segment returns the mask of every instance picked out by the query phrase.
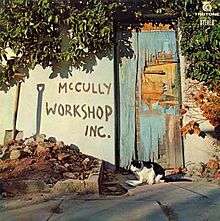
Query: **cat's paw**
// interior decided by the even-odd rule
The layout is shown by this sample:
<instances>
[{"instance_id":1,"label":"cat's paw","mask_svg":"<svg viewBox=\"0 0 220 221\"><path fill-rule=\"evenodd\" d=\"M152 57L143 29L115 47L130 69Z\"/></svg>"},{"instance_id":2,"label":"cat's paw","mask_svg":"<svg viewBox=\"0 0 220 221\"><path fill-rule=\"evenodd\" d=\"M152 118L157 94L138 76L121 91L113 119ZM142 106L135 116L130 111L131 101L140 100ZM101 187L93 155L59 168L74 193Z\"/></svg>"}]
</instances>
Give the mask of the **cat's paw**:
<instances>
[{"instance_id":1,"label":"cat's paw","mask_svg":"<svg viewBox=\"0 0 220 221\"><path fill-rule=\"evenodd\" d=\"M131 186L134 186L134 182L132 180L128 180L126 181L125 182L125 183Z\"/></svg>"},{"instance_id":2,"label":"cat's paw","mask_svg":"<svg viewBox=\"0 0 220 221\"><path fill-rule=\"evenodd\" d=\"M127 180L125 183L129 185L134 187L142 183L141 181L135 180Z\"/></svg>"},{"instance_id":3,"label":"cat's paw","mask_svg":"<svg viewBox=\"0 0 220 221\"><path fill-rule=\"evenodd\" d=\"M154 183L153 179L152 181L148 181L148 185L153 185Z\"/></svg>"}]
</instances>

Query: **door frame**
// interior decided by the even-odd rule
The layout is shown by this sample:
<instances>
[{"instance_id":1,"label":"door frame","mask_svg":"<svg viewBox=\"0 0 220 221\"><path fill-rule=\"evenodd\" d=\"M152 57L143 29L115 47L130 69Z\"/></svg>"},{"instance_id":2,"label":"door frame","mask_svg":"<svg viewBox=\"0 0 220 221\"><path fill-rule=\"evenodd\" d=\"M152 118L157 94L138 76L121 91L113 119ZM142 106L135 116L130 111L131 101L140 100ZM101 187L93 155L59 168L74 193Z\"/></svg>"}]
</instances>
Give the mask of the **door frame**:
<instances>
[{"instance_id":1,"label":"door frame","mask_svg":"<svg viewBox=\"0 0 220 221\"><path fill-rule=\"evenodd\" d=\"M120 132L121 128L120 119L120 103L121 99L120 92L119 67L119 43L118 34L117 34L120 29L119 27L122 25L128 28L129 24L129 23L123 19L117 19L114 19L113 24L114 43L113 47L114 73L114 107L115 115L114 113L115 121L115 129L114 133L115 137L115 164L116 170L120 169L121 150L120 143L120 137L121 133ZM180 108L182 105L182 87L180 67L180 42L179 21L177 16L175 15L170 16L162 15L150 14L152 15L145 15L144 20L144 22L159 22L166 23L170 23L165 21L171 21L175 22L176 28L174 28L176 39L177 62L177 75L179 84L178 91L178 98ZM185 167L184 146L183 138L181 135L182 151L182 159L183 165L181 166ZM180 125L182 128L182 118L180 121Z\"/></svg>"}]
</instances>

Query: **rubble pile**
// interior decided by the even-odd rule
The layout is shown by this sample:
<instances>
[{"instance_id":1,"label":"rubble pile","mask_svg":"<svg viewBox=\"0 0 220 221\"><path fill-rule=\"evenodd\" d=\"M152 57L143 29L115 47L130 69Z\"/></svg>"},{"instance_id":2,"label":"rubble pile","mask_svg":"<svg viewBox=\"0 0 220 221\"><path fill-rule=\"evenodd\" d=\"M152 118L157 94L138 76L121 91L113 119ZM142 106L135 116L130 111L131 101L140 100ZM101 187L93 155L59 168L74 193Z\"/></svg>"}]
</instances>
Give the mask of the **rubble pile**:
<instances>
[{"instance_id":1,"label":"rubble pile","mask_svg":"<svg viewBox=\"0 0 220 221\"><path fill-rule=\"evenodd\" d=\"M193 164L188 166L188 172L187 170L188 175L193 176L191 177L197 178L206 179L204 180L216 182L220 184L220 163L219 159L214 158L212 159L211 159L206 163Z\"/></svg>"},{"instance_id":2,"label":"rubble pile","mask_svg":"<svg viewBox=\"0 0 220 221\"><path fill-rule=\"evenodd\" d=\"M11 180L41 180L47 184L54 185L57 181L61 180L70 179L78 179L82 180L87 179L91 171L98 163L97 159L86 155L81 153L78 147L72 144L70 145L65 145L62 141L58 141L53 137L49 137L47 140L45 135L38 135L38 136L27 138L24 140L13 140L3 146L0 146L0 181L3 182Z\"/></svg>"}]
</instances>

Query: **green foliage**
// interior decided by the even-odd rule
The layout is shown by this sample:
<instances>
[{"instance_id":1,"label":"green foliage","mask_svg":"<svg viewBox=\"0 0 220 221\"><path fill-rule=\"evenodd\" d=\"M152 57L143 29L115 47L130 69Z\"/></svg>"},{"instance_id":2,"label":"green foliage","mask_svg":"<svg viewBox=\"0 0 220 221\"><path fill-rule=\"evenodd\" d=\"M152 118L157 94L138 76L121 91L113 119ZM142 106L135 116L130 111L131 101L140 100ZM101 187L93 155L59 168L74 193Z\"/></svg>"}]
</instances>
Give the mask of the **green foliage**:
<instances>
[{"instance_id":1,"label":"green foliage","mask_svg":"<svg viewBox=\"0 0 220 221\"><path fill-rule=\"evenodd\" d=\"M195 5L188 3L188 7L190 10L186 15L181 17L180 24L182 38L181 41L181 48L183 53L186 57L188 64L186 69L187 73L187 77L198 80L206 85L211 89L220 83L220 71L219 67L220 63L220 28L219 17L212 17L214 20L214 25L209 25L201 24L201 19L206 19L209 17L204 17L198 16L198 13L203 12L201 9L202 8L201 1L197 1L197 4ZM218 12L214 4L212 12Z\"/></svg>"},{"instance_id":2,"label":"green foliage","mask_svg":"<svg viewBox=\"0 0 220 221\"><path fill-rule=\"evenodd\" d=\"M6 90L16 82L14 76L18 71L28 75L28 70L33 69L37 64L42 65L43 68L52 67L53 71L51 77L55 77L59 74L62 67L68 67L65 77L69 76L71 67L77 68L81 68L89 72L92 71L93 64L96 64L96 59L108 56L110 57L112 48L113 19L112 15L116 8L117 4L113 3L106 4L101 0L89 0L85 1L73 0L6 0L0 2L0 87ZM14 52L15 56L9 59L9 55L5 51L6 48L10 48Z\"/></svg>"},{"instance_id":3,"label":"green foliage","mask_svg":"<svg viewBox=\"0 0 220 221\"><path fill-rule=\"evenodd\" d=\"M127 30L127 26L138 28L140 27L142 23L148 21L157 24L161 22L175 26L173 16L180 21L180 27L182 36L181 43L181 48L188 61L187 70L187 76L204 82L212 87L220 81L219 61L220 27L219 20L217 20L215 26L201 26L197 13L202 11L202 0L131 0L19 0L0 0L0 89L8 90L17 80L15 77L16 73L22 73L28 76L29 70L34 68L37 65L41 65L43 68L52 67L53 72L49 77L53 78L60 74L64 77L68 77L72 68L80 68L88 72L92 71L97 59L105 57L111 58L112 47L114 42L113 33L113 19L123 33L118 40L121 49L120 56L132 57L132 52L131 43L129 39L131 35ZM9 57L7 52L8 47L13 51L15 57ZM153 14L159 15L152 18L145 16ZM217 10L216 5L212 4L214 12ZM125 22L126 26L120 26L120 22Z\"/></svg>"}]
</instances>

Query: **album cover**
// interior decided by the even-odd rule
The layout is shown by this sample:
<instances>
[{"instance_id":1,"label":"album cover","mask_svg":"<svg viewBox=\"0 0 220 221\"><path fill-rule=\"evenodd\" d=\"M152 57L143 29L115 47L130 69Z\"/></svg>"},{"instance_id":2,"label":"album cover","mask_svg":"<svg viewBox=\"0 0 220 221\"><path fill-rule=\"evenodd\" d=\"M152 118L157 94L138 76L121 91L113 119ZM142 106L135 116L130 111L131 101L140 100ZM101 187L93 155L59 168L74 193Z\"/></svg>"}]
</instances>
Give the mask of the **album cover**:
<instances>
[{"instance_id":1,"label":"album cover","mask_svg":"<svg viewBox=\"0 0 220 221\"><path fill-rule=\"evenodd\" d=\"M167 220L180 221L219 220L220 180L220 25L220 0L51 0L0 0L0 209L1 213L0 220L9 221L50 221L54 220L75 221L87 220L102 221L136 220L159 221Z\"/></svg>"}]
</instances>

